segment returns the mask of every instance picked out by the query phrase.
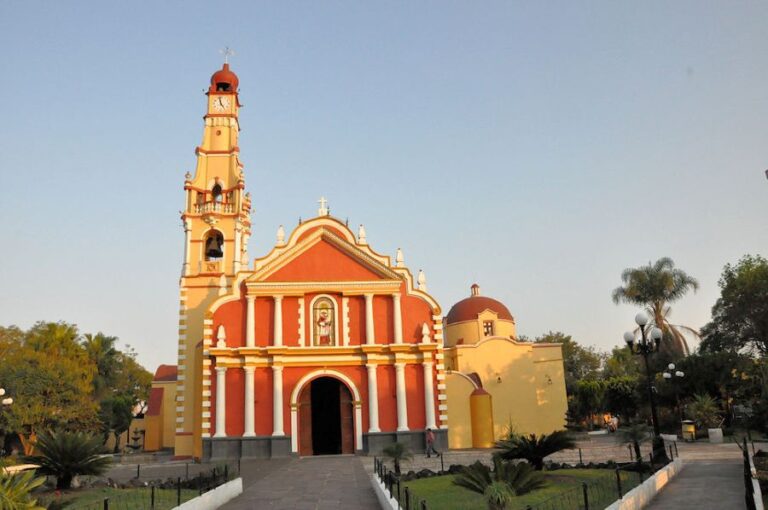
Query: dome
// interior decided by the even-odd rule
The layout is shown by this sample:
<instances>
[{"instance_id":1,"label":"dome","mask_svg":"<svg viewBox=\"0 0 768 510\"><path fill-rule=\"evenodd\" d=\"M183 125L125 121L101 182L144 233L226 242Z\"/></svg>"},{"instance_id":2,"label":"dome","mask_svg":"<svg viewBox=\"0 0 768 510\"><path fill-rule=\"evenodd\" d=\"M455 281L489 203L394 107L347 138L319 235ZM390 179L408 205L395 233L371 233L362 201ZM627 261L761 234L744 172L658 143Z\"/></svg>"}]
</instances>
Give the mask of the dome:
<instances>
[{"instance_id":1,"label":"dome","mask_svg":"<svg viewBox=\"0 0 768 510\"><path fill-rule=\"evenodd\" d=\"M236 74L229 69L229 64L225 63L220 71L219 70L212 75L211 80L210 92L237 92L239 80Z\"/></svg>"},{"instance_id":2,"label":"dome","mask_svg":"<svg viewBox=\"0 0 768 510\"><path fill-rule=\"evenodd\" d=\"M473 284L471 288L471 296L460 301L453 305L446 317L445 324L452 324L465 321L477 320L478 314L487 309L496 313L499 319L514 321L512 314L504 304L494 299L480 295L478 284Z\"/></svg>"}]
</instances>

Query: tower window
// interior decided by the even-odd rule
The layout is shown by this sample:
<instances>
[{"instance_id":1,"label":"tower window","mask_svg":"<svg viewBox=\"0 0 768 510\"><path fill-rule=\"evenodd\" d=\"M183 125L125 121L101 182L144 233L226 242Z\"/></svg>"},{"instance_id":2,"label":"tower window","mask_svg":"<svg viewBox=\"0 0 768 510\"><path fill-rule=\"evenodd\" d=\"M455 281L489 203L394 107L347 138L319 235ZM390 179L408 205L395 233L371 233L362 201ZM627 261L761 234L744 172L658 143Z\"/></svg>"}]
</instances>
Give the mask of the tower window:
<instances>
[{"instance_id":1,"label":"tower window","mask_svg":"<svg viewBox=\"0 0 768 510\"><path fill-rule=\"evenodd\" d=\"M220 83L216 83L216 90L219 91L229 91L230 89L230 83L224 82L218 82Z\"/></svg>"},{"instance_id":2,"label":"tower window","mask_svg":"<svg viewBox=\"0 0 768 510\"><path fill-rule=\"evenodd\" d=\"M212 190L213 201L217 203L221 203L223 197L222 196L222 189L220 185L216 184L214 186Z\"/></svg>"},{"instance_id":3,"label":"tower window","mask_svg":"<svg viewBox=\"0 0 768 510\"><path fill-rule=\"evenodd\" d=\"M492 336L493 336L494 332L494 327L493 321L483 321L483 329L484 335L485 337Z\"/></svg>"},{"instance_id":4,"label":"tower window","mask_svg":"<svg viewBox=\"0 0 768 510\"><path fill-rule=\"evenodd\" d=\"M224 243L223 236L219 231L211 230L206 236L204 245L205 255L205 261L213 261L220 260L223 256L223 249Z\"/></svg>"}]
</instances>

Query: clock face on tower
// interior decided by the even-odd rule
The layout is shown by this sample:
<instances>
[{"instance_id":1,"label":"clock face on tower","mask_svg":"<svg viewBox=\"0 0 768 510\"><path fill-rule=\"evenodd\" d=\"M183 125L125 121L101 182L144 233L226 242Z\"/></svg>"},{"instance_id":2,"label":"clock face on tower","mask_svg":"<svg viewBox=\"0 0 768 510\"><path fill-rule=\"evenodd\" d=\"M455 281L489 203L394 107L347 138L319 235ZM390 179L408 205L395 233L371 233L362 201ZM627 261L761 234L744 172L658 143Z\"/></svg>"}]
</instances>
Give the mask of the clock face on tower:
<instances>
[{"instance_id":1,"label":"clock face on tower","mask_svg":"<svg viewBox=\"0 0 768 510\"><path fill-rule=\"evenodd\" d=\"M230 104L229 99L225 97L220 96L213 99L213 110L220 112L224 111L228 109Z\"/></svg>"}]
</instances>

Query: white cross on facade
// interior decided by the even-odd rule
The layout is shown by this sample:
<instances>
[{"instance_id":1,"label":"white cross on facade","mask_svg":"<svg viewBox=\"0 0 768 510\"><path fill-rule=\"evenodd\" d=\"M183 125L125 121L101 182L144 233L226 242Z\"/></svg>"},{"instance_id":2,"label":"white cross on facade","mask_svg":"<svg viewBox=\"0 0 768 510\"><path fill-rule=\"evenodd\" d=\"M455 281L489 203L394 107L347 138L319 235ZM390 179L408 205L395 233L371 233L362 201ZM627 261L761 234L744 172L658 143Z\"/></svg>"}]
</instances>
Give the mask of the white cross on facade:
<instances>
[{"instance_id":1,"label":"white cross on facade","mask_svg":"<svg viewBox=\"0 0 768 510\"><path fill-rule=\"evenodd\" d=\"M318 215L321 216L325 216L329 215L329 211L327 207L327 200L323 197L322 196L318 202L320 204L320 208L318 210Z\"/></svg>"}]
</instances>

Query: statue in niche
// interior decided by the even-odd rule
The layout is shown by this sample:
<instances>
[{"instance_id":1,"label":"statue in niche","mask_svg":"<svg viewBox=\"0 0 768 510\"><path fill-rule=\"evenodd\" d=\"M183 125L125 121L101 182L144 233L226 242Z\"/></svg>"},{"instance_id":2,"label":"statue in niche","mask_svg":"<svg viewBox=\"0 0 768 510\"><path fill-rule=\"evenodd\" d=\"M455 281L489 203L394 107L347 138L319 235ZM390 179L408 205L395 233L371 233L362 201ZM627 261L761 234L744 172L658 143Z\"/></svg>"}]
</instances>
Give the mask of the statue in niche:
<instances>
[{"instance_id":1,"label":"statue in niche","mask_svg":"<svg viewBox=\"0 0 768 510\"><path fill-rule=\"evenodd\" d=\"M314 345L319 346L326 346L335 345L334 330L334 304L329 298L321 298L315 303L313 312L314 318Z\"/></svg>"}]
</instances>

